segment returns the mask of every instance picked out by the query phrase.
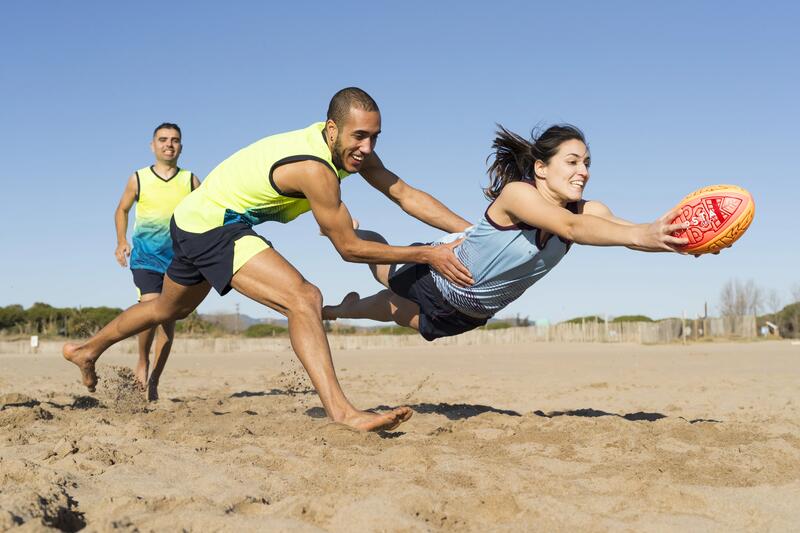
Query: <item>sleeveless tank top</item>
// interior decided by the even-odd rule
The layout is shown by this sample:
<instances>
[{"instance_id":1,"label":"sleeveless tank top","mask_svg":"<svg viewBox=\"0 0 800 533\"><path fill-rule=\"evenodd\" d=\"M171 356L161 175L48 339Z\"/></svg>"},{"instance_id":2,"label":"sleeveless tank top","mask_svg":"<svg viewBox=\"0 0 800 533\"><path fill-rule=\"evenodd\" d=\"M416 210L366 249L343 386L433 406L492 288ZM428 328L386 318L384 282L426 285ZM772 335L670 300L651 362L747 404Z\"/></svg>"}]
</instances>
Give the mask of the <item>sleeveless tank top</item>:
<instances>
[{"instance_id":1,"label":"sleeveless tank top","mask_svg":"<svg viewBox=\"0 0 800 533\"><path fill-rule=\"evenodd\" d=\"M332 155L323 137L325 122L318 122L304 129L268 136L240 150L218 165L208 176L196 191L180 203L175 212L175 222L180 229L194 233L202 233L227 224L242 222L251 226L268 221L285 223L310 210L310 204L302 194L283 193L273 181L273 171L281 165L311 159L327 165L340 181L350 173L336 168L332 161Z\"/></svg>"},{"instance_id":2,"label":"sleeveless tank top","mask_svg":"<svg viewBox=\"0 0 800 533\"><path fill-rule=\"evenodd\" d=\"M464 240L454 251L459 260L469 269L475 282L471 287L461 287L453 284L433 269L431 272L434 282L446 300L464 314L478 318L490 317L511 303L558 264L568 251L572 243L553 234L542 243L542 230L522 223L509 226L500 226L489 217L488 208L482 219L463 234L453 234L437 241L446 242L464 236ZM574 213L577 213L577 203L570 203L565 207Z\"/></svg>"},{"instance_id":3,"label":"sleeveless tank top","mask_svg":"<svg viewBox=\"0 0 800 533\"><path fill-rule=\"evenodd\" d=\"M176 207L193 190L192 171L179 168L173 177L166 179L158 175L152 166L140 169L135 173L138 186L132 242L133 246L130 259L130 268L154 270L161 273L165 272L173 256L169 227L170 219Z\"/></svg>"}]
</instances>

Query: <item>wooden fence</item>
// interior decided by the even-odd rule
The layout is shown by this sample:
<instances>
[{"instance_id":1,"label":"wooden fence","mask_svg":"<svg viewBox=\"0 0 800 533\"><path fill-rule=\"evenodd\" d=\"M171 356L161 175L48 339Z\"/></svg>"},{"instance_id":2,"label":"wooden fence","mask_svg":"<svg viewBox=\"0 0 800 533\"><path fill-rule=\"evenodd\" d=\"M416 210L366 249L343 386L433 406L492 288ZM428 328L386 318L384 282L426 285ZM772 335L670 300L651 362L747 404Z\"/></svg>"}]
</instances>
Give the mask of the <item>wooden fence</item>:
<instances>
[{"instance_id":1,"label":"wooden fence","mask_svg":"<svg viewBox=\"0 0 800 533\"><path fill-rule=\"evenodd\" d=\"M536 342L558 342L563 343L586 342L658 344L698 340L705 338L743 339L756 337L756 320L754 316L686 320L674 319L655 322L630 322L614 323L600 322L564 323L547 326L518 327L503 329L479 329L458 336L439 339L431 343L439 345L516 344ZM278 351L291 351L290 340L286 337L270 337L257 339L237 337L203 338L178 338L173 343L173 353L216 353ZM431 344L418 335L339 335L329 334L328 339L333 350L382 349L398 347L426 346ZM0 353L16 354L29 353L60 353L62 341L42 341L35 351L28 340L13 341L0 341ZM109 348L108 353L137 353L136 339L129 339Z\"/></svg>"}]
</instances>

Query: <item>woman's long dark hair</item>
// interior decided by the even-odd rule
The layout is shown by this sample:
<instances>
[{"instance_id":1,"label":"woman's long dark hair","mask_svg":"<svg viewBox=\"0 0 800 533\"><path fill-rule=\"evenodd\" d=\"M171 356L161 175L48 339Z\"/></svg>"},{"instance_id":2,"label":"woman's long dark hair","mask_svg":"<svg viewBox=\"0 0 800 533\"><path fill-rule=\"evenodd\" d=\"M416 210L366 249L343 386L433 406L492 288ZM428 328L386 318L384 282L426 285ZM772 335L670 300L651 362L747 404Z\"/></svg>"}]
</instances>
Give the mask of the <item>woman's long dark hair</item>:
<instances>
[{"instance_id":1,"label":"woman's long dark hair","mask_svg":"<svg viewBox=\"0 0 800 533\"><path fill-rule=\"evenodd\" d=\"M494 159L488 170L490 182L488 187L484 189L485 196L491 200L497 198L505 185L513 181L532 181L535 177L534 167L535 161L540 160L547 164L557 152L561 144L566 141L576 139L586 144L585 136L579 128L569 124L561 124L553 125L538 134L535 128L531 133L531 139L527 140L497 124L498 129L492 145L493 152L489 157Z\"/></svg>"}]
</instances>

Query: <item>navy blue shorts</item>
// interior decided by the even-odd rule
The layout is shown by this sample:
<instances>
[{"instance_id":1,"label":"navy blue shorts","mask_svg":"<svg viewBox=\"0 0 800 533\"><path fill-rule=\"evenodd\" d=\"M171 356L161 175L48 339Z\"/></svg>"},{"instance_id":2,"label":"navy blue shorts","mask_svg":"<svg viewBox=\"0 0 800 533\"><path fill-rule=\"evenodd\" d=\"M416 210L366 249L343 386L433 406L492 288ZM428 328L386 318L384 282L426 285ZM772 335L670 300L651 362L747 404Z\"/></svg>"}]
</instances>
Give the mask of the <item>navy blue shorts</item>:
<instances>
[{"instance_id":1,"label":"navy blue shorts","mask_svg":"<svg viewBox=\"0 0 800 533\"><path fill-rule=\"evenodd\" d=\"M137 287L140 299L142 294L154 293L161 293L163 287L164 273L146 269L131 269L135 286Z\"/></svg>"},{"instance_id":2,"label":"navy blue shorts","mask_svg":"<svg viewBox=\"0 0 800 533\"><path fill-rule=\"evenodd\" d=\"M231 280L235 272L234 268L235 248L236 242L244 237L254 237L264 243L256 241L260 246L254 248L250 246L248 252L252 254L259 250L271 247L271 243L256 233L250 225L242 223L232 223L201 233L195 233L184 231L177 226L173 217L170 222L170 232L172 240L174 256L167 270L167 274L171 280L181 285L192 286L207 280L220 295L224 295L231 290Z\"/></svg>"},{"instance_id":3,"label":"navy blue shorts","mask_svg":"<svg viewBox=\"0 0 800 533\"><path fill-rule=\"evenodd\" d=\"M389 285L392 291L399 295L416 303L420 307L419 322L419 332L426 340L430 341L442 337L457 335L487 324L488 318L475 318L461 312L446 301L432 279L429 264L408 264L397 271L389 278Z\"/></svg>"}]
</instances>

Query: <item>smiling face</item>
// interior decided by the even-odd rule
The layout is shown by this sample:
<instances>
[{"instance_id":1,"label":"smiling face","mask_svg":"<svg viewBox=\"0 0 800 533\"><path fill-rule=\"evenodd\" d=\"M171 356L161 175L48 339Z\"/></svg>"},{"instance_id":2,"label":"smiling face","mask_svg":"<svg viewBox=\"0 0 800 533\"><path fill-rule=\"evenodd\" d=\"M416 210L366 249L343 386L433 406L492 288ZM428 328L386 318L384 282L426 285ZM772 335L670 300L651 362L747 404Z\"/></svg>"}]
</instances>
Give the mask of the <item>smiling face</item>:
<instances>
[{"instance_id":1,"label":"smiling face","mask_svg":"<svg viewBox=\"0 0 800 533\"><path fill-rule=\"evenodd\" d=\"M175 164L182 150L181 135L176 129L164 127L157 130L151 143L151 148L157 160L163 163L173 165Z\"/></svg>"},{"instance_id":2,"label":"smiling face","mask_svg":"<svg viewBox=\"0 0 800 533\"><path fill-rule=\"evenodd\" d=\"M553 199L562 205L582 199L584 189L589 178L590 155L588 148L581 140L571 139L562 143L553 157L546 163L540 159L535 162L536 186L545 196Z\"/></svg>"},{"instance_id":3,"label":"smiling face","mask_svg":"<svg viewBox=\"0 0 800 533\"><path fill-rule=\"evenodd\" d=\"M352 106L345 120L339 126L332 120L326 121L326 139L332 154L332 160L335 166L350 173L358 172L365 158L373 152L378 136L381 131L381 117L378 111L367 111Z\"/></svg>"}]
</instances>

